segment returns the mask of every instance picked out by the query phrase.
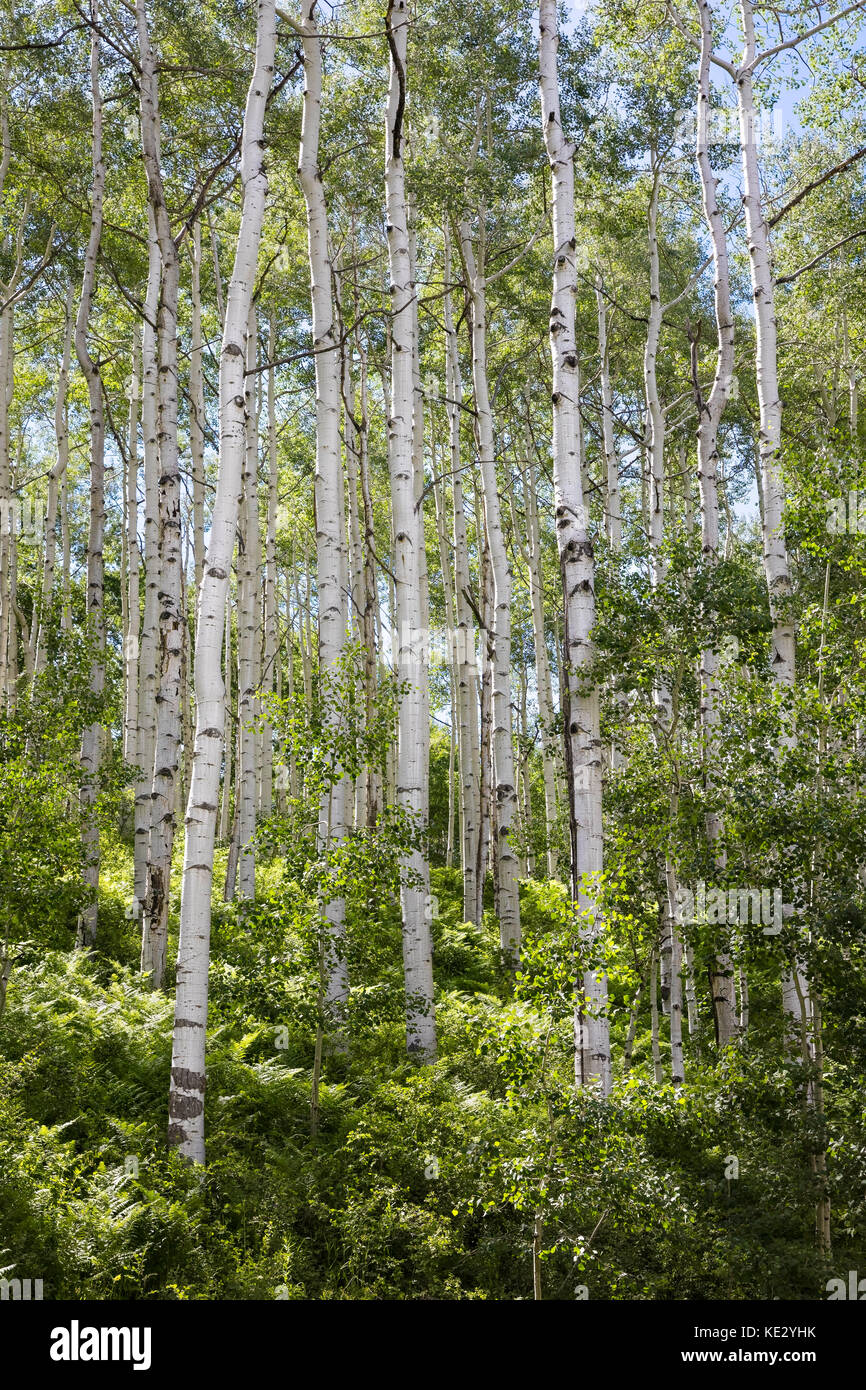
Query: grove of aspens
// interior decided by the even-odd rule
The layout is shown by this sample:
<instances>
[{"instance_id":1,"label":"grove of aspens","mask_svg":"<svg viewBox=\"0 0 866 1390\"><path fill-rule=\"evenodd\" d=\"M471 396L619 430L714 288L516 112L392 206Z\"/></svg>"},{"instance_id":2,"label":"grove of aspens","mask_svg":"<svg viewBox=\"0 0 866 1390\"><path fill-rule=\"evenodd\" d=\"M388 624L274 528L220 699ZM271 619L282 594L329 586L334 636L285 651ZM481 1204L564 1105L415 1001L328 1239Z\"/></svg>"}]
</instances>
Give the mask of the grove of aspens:
<instances>
[{"instance_id":1,"label":"grove of aspens","mask_svg":"<svg viewBox=\"0 0 866 1390\"><path fill-rule=\"evenodd\" d=\"M866 974L866 258L866 0L228 0L1 0L0 37L0 1275L5 1299L35 1278L45 1300L818 1301L866 1291Z\"/></svg>"}]
</instances>

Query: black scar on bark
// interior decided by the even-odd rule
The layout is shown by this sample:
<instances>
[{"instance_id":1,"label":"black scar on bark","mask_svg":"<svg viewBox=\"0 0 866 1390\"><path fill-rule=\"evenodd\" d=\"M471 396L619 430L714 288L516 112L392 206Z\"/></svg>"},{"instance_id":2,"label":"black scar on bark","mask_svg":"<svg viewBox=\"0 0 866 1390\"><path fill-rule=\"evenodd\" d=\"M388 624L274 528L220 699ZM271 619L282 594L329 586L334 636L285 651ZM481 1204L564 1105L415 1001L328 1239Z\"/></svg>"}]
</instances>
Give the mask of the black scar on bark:
<instances>
[{"instance_id":1,"label":"black scar on bark","mask_svg":"<svg viewBox=\"0 0 866 1390\"><path fill-rule=\"evenodd\" d=\"M206 1079L204 1075L184 1068L171 1068L172 1079L175 1085L183 1089L204 1091L206 1086Z\"/></svg>"},{"instance_id":2,"label":"black scar on bark","mask_svg":"<svg viewBox=\"0 0 866 1390\"><path fill-rule=\"evenodd\" d=\"M182 1120L195 1118L202 1114L204 1108L203 1103L198 1097L179 1095L173 1092L170 1098L169 1114L172 1119L178 1119Z\"/></svg>"}]
</instances>

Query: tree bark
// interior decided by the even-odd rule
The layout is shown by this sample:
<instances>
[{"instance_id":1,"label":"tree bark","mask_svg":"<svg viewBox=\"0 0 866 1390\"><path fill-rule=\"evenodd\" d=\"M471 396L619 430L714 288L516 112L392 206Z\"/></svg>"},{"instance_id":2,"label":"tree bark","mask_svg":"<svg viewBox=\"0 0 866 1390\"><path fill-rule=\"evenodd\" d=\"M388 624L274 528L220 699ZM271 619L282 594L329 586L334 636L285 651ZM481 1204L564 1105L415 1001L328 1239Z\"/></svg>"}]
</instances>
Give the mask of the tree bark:
<instances>
[{"instance_id":1,"label":"tree bark","mask_svg":"<svg viewBox=\"0 0 866 1390\"><path fill-rule=\"evenodd\" d=\"M396 803L425 831L426 770L429 756L429 723L427 719L427 633L422 601L423 509L416 505L413 423L414 413L414 332L413 293L403 150L407 78L407 40L409 23L405 0L389 0L386 18L390 68L386 121L386 203L391 300L392 391L388 425L388 454L392 502L398 672L406 687L399 704ZM401 895L408 1051L427 1057L435 1056L435 1017L433 997L432 947L424 854L416 848L403 856Z\"/></svg>"},{"instance_id":2,"label":"tree bark","mask_svg":"<svg viewBox=\"0 0 866 1390\"><path fill-rule=\"evenodd\" d=\"M196 634L196 729L191 791L187 810L169 1106L169 1141L188 1161L204 1163L205 1038L214 844L225 715L221 660L227 594L235 535L245 447L244 378L248 325L267 191L264 163L264 114L273 76L276 39L275 0L259 0L254 70L245 108L241 158L242 211L234 266L228 294L220 362L220 459L208 549L199 599Z\"/></svg>"},{"instance_id":3,"label":"tree bark","mask_svg":"<svg viewBox=\"0 0 866 1390\"><path fill-rule=\"evenodd\" d=\"M480 232L477 258L468 222L464 218L459 225L461 249L467 276L471 310L471 335L475 412L485 524L491 562L493 623L491 635L493 655L492 707L493 711L493 826L497 855L497 879L501 950L514 967L519 961L521 938L518 863L512 839L512 829L517 806L517 794L512 732L511 691L511 638L512 572L503 530L496 470L494 432L487 373L487 317L484 254L484 208L479 211Z\"/></svg>"},{"instance_id":4,"label":"tree bark","mask_svg":"<svg viewBox=\"0 0 866 1390\"><path fill-rule=\"evenodd\" d=\"M557 62L558 37L556 0L540 0L540 90L543 131L552 174L554 262L550 339L553 368L553 451L555 519L564 601L564 666L566 674L565 736L573 832L572 890L587 924L587 938L594 943L603 928L593 879L603 870L602 821L602 766L598 688L585 689L581 674L592 659L592 630L595 619L595 561L583 497L581 428L579 410L579 370L575 330L576 279L573 146L565 140L560 114ZM611 1090L611 1070L606 975L599 969L586 971L575 1009L575 1065L578 1084L598 1084L605 1095Z\"/></svg>"},{"instance_id":5,"label":"tree bark","mask_svg":"<svg viewBox=\"0 0 866 1390\"><path fill-rule=\"evenodd\" d=\"M90 420L90 511L87 550L87 581L86 614L88 635L93 645L88 688L93 700L100 701L105 686L104 542L105 516L104 466L105 428L100 364L90 355L88 340L91 314L96 292L97 265L101 243L106 169L103 152L103 115L101 90L97 0L91 0L91 40L90 77L92 108L92 175L90 228L81 294L75 326L75 344L78 363L87 383ZM102 745L102 724L96 719L84 729L81 748L81 774L80 801L84 863L84 882L91 898L79 916L78 943L88 948L95 943L98 923L97 897L100 865L100 837L96 808L100 785Z\"/></svg>"}]
</instances>

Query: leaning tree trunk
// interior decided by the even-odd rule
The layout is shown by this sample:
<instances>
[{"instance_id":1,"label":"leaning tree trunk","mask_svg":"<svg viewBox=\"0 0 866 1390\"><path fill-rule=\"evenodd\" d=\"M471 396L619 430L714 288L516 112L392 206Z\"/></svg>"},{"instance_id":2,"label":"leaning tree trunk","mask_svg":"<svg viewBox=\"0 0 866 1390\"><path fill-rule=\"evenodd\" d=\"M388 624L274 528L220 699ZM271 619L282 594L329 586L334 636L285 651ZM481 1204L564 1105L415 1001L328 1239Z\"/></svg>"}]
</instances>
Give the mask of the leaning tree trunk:
<instances>
[{"instance_id":1,"label":"leaning tree trunk","mask_svg":"<svg viewBox=\"0 0 866 1390\"><path fill-rule=\"evenodd\" d=\"M398 673L405 684L399 707L396 788L397 804L423 831L430 732L427 718L427 680L426 627L422 599L423 508L416 505L413 427L414 398L413 369L414 343L413 293L403 152L407 54L408 16L405 0L389 0L385 22L390 54L390 72L386 119L386 203L391 294L392 383L388 430L388 454L392 503ZM401 879L402 926L408 1051L428 1057L435 1055L435 1016L433 998L432 939L426 890L426 860L417 847L403 855Z\"/></svg>"},{"instance_id":2,"label":"leaning tree trunk","mask_svg":"<svg viewBox=\"0 0 866 1390\"><path fill-rule=\"evenodd\" d=\"M189 1161L204 1163L205 1040L214 846L225 721L225 706L221 662L227 591L234 547L246 439L244 381L248 327L267 192L267 179L264 167L264 117L273 75L276 41L275 0L259 0L254 69L244 115L241 161L242 209L235 261L228 294L220 362L219 422L220 452L218 476L204 575L199 595L195 654L196 731L190 796L187 809L169 1105L169 1141Z\"/></svg>"},{"instance_id":3,"label":"leaning tree trunk","mask_svg":"<svg viewBox=\"0 0 866 1390\"><path fill-rule=\"evenodd\" d=\"M593 657L592 630L595 619L595 561L583 498L581 425L579 411L579 370L575 331L576 279L573 146L565 139L560 116L557 62L558 42L556 0L540 0L540 90L543 129L552 175L554 259L553 292L550 316L550 338L553 367L553 456L556 530L562 577L565 622L564 657L567 702L565 731L572 823L572 890L588 924L587 937L595 943L602 927L594 879L603 869L602 818L602 758L598 688L586 689L580 676ZM598 968L586 971L575 1011L576 1074L579 1085L597 1081L604 1095L610 1093L611 1071L606 974Z\"/></svg>"},{"instance_id":4,"label":"leaning tree trunk","mask_svg":"<svg viewBox=\"0 0 866 1390\"><path fill-rule=\"evenodd\" d=\"M76 355L87 384L90 416L90 513L87 550L87 586L86 609L88 635L93 647L88 686L91 697L99 703L105 686L105 637L103 545L105 524L104 463L105 431L102 383L98 363L89 355L88 333L96 286L97 263L102 235L105 174L99 44L97 32L98 13L96 0L91 1L91 32L92 160L91 221L80 301L75 326ZM84 881L91 898L79 916L78 943L90 947L96 940L98 916L97 896L100 862L100 838L96 807L100 784L103 730L99 720L86 725L82 736L80 805L82 816L82 843L84 858Z\"/></svg>"}]
</instances>

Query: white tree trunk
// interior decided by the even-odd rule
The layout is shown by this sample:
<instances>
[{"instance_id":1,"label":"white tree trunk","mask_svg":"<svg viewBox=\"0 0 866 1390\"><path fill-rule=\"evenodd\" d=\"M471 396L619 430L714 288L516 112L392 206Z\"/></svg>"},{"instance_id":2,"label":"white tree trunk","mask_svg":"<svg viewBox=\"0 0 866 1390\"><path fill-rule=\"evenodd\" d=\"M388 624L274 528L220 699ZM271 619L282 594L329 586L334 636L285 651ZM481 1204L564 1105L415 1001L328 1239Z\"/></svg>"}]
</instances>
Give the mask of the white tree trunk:
<instances>
[{"instance_id":1,"label":"white tree trunk","mask_svg":"<svg viewBox=\"0 0 866 1390\"><path fill-rule=\"evenodd\" d=\"M712 47L712 14L707 0L698 0L701 29L701 49L698 79L696 157L701 184L704 216L710 235L714 272L714 303L718 343L714 379L709 395L704 400L698 380L697 345L693 345L693 378L698 401L697 466L700 495L702 553L706 563L714 567L718 557L718 431L724 409L731 390L734 362L734 326L731 308L729 269L726 236L716 194L717 183L709 158L710 66ZM718 651L711 642L703 648L701 659L701 710L707 790L711 793L716 754L719 716ZM728 942L723 941L710 964L710 978L717 1043L721 1049L729 1045L736 1036L733 966ZM720 880L726 865L726 854L720 843L723 832L722 816L711 810L706 817L706 832Z\"/></svg>"},{"instance_id":2,"label":"white tree trunk","mask_svg":"<svg viewBox=\"0 0 866 1390\"><path fill-rule=\"evenodd\" d=\"M103 545L105 522L104 466L105 434L102 387L99 369L89 352L88 332L96 288L97 263L102 234L105 167L103 152L103 120L100 74L99 40L95 27L91 31L92 164L91 219L80 302L75 325L76 356L88 387L90 422L90 513L87 549L87 585L86 610L88 631L94 646L89 679L89 693L98 700L103 695L105 679L105 638ZM96 810L100 781L103 725L97 721L85 727L82 738L80 806L82 814L82 843L85 863L83 879L91 897L79 918L78 941L82 946L92 946L96 938L98 913L97 896L100 862L100 838ZM99 21L96 0L91 0L91 19L94 26Z\"/></svg>"},{"instance_id":3,"label":"white tree trunk","mask_svg":"<svg viewBox=\"0 0 866 1390\"><path fill-rule=\"evenodd\" d=\"M278 502L278 459L277 444L275 363L276 349L276 333L273 317L270 318L268 346L269 362L267 378L268 456L268 499L266 529L264 615L264 669L262 675L262 689L272 695L276 687L278 644L277 580L276 549ZM262 731L262 777L260 793L260 813L263 818L270 817L273 807L273 727L266 717Z\"/></svg>"},{"instance_id":4,"label":"white tree trunk","mask_svg":"<svg viewBox=\"0 0 866 1390\"><path fill-rule=\"evenodd\" d=\"M602 759L598 690L581 688L580 673L592 658L592 630L595 619L595 563L583 498L581 429L579 410L579 370L575 332L575 301L577 282L575 246L573 146L565 140L560 117L557 62L558 42L556 0L540 0L540 89L543 131L552 174L554 263L550 334L553 369L553 454L556 533L562 574L565 625L564 660L568 700L566 714L566 746L573 829L573 891L586 920L589 939L597 939L602 925L591 876L603 870L602 813ZM578 999L575 1016L576 1040L576 1076L579 1084L598 1083L603 1094L610 1093L611 1071L606 975L601 970L589 970L582 981L587 1007Z\"/></svg>"},{"instance_id":5,"label":"white tree trunk","mask_svg":"<svg viewBox=\"0 0 866 1390\"><path fill-rule=\"evenodd\" d=\"M430 732L427 717L427 637L421 587L423 564L421 552L424 542L422 509L416 506L413 424L414 412L413 358L414 354L413 293L403 152L407 73L407 42L409 19L405 0L389 0L385 23L391 57L386 113L386 203L391 294L392 388L388 425L388 451L394 535L396 654L399 678L407 684L399 708L396 803L426 830L424 810ZM435 1055L435 1017L433 997L432 941L424 854L415 849L403 856L401 894L408 1050L426 1057Z\"/></svg>"},{"instance_id":6,"label":"white tree trunk","mask_svg":"<svg viewBox=\"0 0 866 1390\"><path fill-rule=\"evenodd\" d=\"M610 374L607 310L602 278L600 272L596 278L595 291L596 295L602 410L602 443L604 460L606 533L613 553L619 553L622 541L621 507L619 483L619 464L615 446L611 379Z\"/></svg>"},{"instance_id":7,"label":"white tree trunk","mask_svg":"<svg viewBox=\"0 0 866 1390\"><path fill-rule=\"evenodd\" d=\"M183 568L177 422L178 401L177 314L179 279L179 256L171 230L162 177L160 120L156 62L147 27L146 0L137 0L136 12L141 63L140 90L142 150L148 186L148 198L154 214L162 273L157 323L158 373L159 640L160 662L147 867L147 883L142 924L141 968L154 989L161 987L165 967L181 729L181 689L184 652L183 633Z\"/></svg>"},{"instance_id":8,"label":"white tree trunk","mask_svg":"<svg viewBox=\"0 0 866 1390\"><path fill-rule=\"evenodd\" d=\"M156 733L156 699L158 676L158 632L160 576L159 515L158 367L156 330L161 280L161 260L152 205L148 201L148 273L142 332L142 388L141 421L144 461L144 604L139 651L139 680L137 762L140 771L135 791L134 876L133 912L138 917L145 900L147 889L147 860L151 820L151 795Z\"/></svg>"},{"instance_id":9,"label":"white tree trunk","mask_svg":"<svg viewBox=\"0 0 866 1390\"><path fill-rule=\"evenodd\" d=\"M493 418L489 399L486 346L487 321L485 270L483 260L483 231L484 209L478 214L482 224L477 260L468 221L460 221L459 232L471 303L471 328L475 411L484 512L493 581L493 761L498 900L501 949L515 966L519 959L521 934L518 871L518 862L511 836L517 805L517 794L512 735L511 690L511 632L512 572L503 530L495 461Z\"/></svg>"},{"instance_id":10,"label":"white tree trunk","mask_svg":"<svg viewBox=\"0 0 866 1390\"><path fill-rule=\"evenodd\" d=\"M73 292L70 284L65 307L65 324L61 363L55 399L54 420L57 459L49 473L45 528L45 541L43 575L39 620L39 633L36 646L34 665L37 674L45 670L47 656L48 634L55 581L56 547L56 531L59 491L65 479L68 464L69 442L67 396L73 332L75 319L72 312ZM131 418L135 407L131 401ZM2 380L2 364L0 364L0 380ZM133 365L133 381L137 375Z\"/></svg>"},{"instance_id":11,"label":"white tree trunk","mask_svg":"<svg viewBox=\"0 0 866 1390\"><path fill-rule=\"evenodd\" d=\"M763 505L762 510L763 558L772 626L770 665L773 678L781 688L792 688L795 681L795 628L789 608L792 589L783 517L784 487L779 455L781 438L782 406L779 389L774 284L770 238L760 182L752 69L757 55L752 0L738 0L745 44L736 82L744 188L744 205L755 320L756 346L756 380L759 408L759 449ZM799 1033L801 1013L798 986L802 978L808 1012L808 985L797 961L782 977L782 1004L792 1032ZM782 744L790 747L797 739L792 729L784 734Z\"/></svg>"},{"instance_id":12,"label":"white tree trunk","mask_svg":"<svg viewBox=\"0 0 866 1390\"><path fill-rule=\"evenodd\" d=\"M525 433L527 448L524 478L529 581L539 716L541 726L542 760L547 836L547 872L551 879L557 879L558 867L555 837L558 819L557 774L557 737L554 726L554 711L551 676L546 637L544 614L543 564L534 467L529 451L529 429Z\"/></svg>"},{"instance_id":13,"label":"white tree trunk","mask_svg":"<svg viewBox=\"0 0 866 1390\"><path fill-rule=\"evenodd\" d=\"M136 326L134 337L131 370L128 444L129 455L126 465L125 490L127 578L125 598L126 620L124 635L124 759L135 766L138 752L139 647L141 618L140 603L140 557L138 541L138 425L141 360L140 335Z\"/></svg>"},{"instance_id":14,"label":"white tree trunk","mask_svg":"<svg viewBox=\"0 0 866 1390\"><path fill-rule=\"evenodd\" d=\"M257 790L257 753L259 737L257 732L259 656L259 600L261 577L258 490L258 434L256 385L257 333L255 310L252 306L246 341L246 384L245 451L242 483L243 489L238 570L238 719L239 723L238 804L239 869L238 890L241 897L252 899L255 895L255 850L253 842L256 826Z\"/></svg>"},{"instance_id":15,"label":"white tree trunk","mask_svg":"<svg viewBox=\"0 0 866 1390\"><path fill-rule=\"evenodd\" d=\"M463 916L466 921L478 922L477 851L479 828L479 798L478 775L479 758L478 713L475 691L476 671L475 651L476 647L475 625L470 602L471 580L461 461L460 417L463 405L463 391L457 337L454 326L451 297L451 245L447 222L444 228L444 282L443 313L446 342L446 401L449 424L449 459L452 487L453 534L455 561L456 619L457 629L454 635L457 685L458 755L460 774L461 840L461 860L463 876Z\"/></svg>"},{"instance_id":16,"label":"white tree trunk","mask_svg":"<svg viewBox=\"0 0 866 1390\"><path fill-rule=\"evenodd\" d=\"M190 393L190 449L193 467L193 534L195 593L199 591L204 567L205 513L205 493L204 432L205 416L204 383L202 361L202 323L200 278L201 268L201 223L196 219L191 244L191 302L192 310L189 385Z\"/></svg>"},{"instance_id":17,"label":"white tree trunk","mask_svg":"<svg viewBox=\"0 0 866 1390\"><path fill-rule=\"evenodd\" d=\"M246 340L267 191L264 163L264 116L273 75L276 40L274 0L259 0L254 70L244 116L241 160L242 212L234 267L229 289L220 362L220 454L218 476L204 575L199 595L196 635L196 730L191 789L187 812L169 1105L169 1140L187 1160L204 1163L205 1039L214 845L224 730L225 708L221 663L227 592L234 545L245 448L244 395Z\"/></svg>"},{"instance_id":18,"label":"white tree trunk","mask_svg":"<svg viewBox=\"0 0 866 1390\"><path fill-rule=\"evenodd\" d=\"M327 207L319 165L322 83L322 49L314 18L315 5L311 5L309 15L299 26L303 41L305 82L299 172L306 205L316 383L316 446L315 509L316 523L319 666L324 679L335 676L347 643L347 567L344 494L340 439L341 389L341 359L332 285L332 269L329 256ZM345 901L338 896L322 903L329 937L326 952L326 1002L333 1007L342 1004L348 996L348 980L342 942L345 926ZM349 780L341 775L322 797L319 809L318 835L321 851L345 838ZM330 707L326 712L326 726L336 733L339 725L339 711Z\"/></svg>"}]
</instances>

